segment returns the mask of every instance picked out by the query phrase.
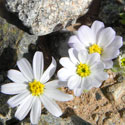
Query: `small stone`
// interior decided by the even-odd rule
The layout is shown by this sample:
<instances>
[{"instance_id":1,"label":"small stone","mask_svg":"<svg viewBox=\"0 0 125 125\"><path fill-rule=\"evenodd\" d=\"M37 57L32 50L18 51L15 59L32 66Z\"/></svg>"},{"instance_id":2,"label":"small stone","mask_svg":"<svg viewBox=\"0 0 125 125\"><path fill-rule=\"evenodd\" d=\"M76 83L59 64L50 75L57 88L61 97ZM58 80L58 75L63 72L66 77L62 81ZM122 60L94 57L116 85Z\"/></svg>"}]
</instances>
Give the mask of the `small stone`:
<instances>
[{"instance_id":1,"label":"small stone","mask_svg":"<svg viewBox=\"0 0 125 125\"><path fill-rule=\"evenodd\" d=\"M104 119L103 125L115 125L115 123L113 123L111 118L107 119Z\"/></svg>"},{"instance_id":2,"label":"small stone","mask_svg":"<svg viewBox=\"0 0 125 125\"><path fill-rule=\"evenodd\" d=\"M125 81L124 81L121 83L114 84L108 87L106 87L106 89L102 90L107 92L104 92L104 93L109 100L112 101L119 102L119 100L122 96L123 95L125 94Z\"/></svg>"},{"instance_id":3,"label":"small stone","mask_svg":"<svg viewBox=\"0 0 125 125\"><path fill-rule=\"evenodd\" d=\"M101 95L97 92L95 94L96 96L96 100L98 100L96 101L101 100Z\"/></svg>"},{"instance_id":4,"label":"small stone","mask_svg":"<svg viewBox=\"0 0 125 125\"><path fill-rule=\"evenodd\" d=\"M124 94L121 98L124 103L125 103L125 96Z\"/></svg>"},{"instance_id":5,"label":"small stone","mask_svg":"<svg viewBox=\"0 0 125 125\"><path fill-rule=\"evenodd\" d=\"M97 114L93 114L92 116L93 120L97 123L97 122L99 119L99 115Z\"/></svg>"},{"instance_id":6,"label":"small stone","mask_svg":"<svg viewBox=\"0 0 125 125\"><path fill-rule=\"evenodd\" d=\"M72 116L71 117L72 123L75 125L92 125L88 122L87 122L81 118L75 115L74 115Z\"/></svg>"},{"instance_id":7,"label":"small stone","mask_svg":"<svg viewBox=\"0 0 125 125\"><path fill-rule=\"evenodd\" d=\"M117 82L119 83L123 82L124 78L122 75L123 74L119 74L115 77L117 77Z\"/></svg>"},{"instance_id":8,"label":"small stone","mask_svg":"<svg viewBox=\"0 0 125 125\"><path fill-rule=\"evenodd\" d=\"M122 113L122 117L125 118L125 109Z\"/></svg>"}]
</instances>

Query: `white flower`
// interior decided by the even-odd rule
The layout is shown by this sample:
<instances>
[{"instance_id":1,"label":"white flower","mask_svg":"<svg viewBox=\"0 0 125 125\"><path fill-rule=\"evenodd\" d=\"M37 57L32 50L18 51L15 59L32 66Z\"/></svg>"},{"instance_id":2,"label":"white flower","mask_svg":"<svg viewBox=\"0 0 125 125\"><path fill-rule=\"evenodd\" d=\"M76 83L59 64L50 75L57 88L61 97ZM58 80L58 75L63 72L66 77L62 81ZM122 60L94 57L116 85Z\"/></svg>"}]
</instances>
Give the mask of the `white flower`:
<instances>
[{"instance_id":1,"label":"white flower","mask_svg":"<svg viewBox=\"0 0 125 125\"><path fill-rule=\"evenodd\" d=\"M101 59L105 65L105 69L112 68L113 64L112 59L116 58L119 54L119 48L123 45L123 41L121 36L116 36L116 34L114 30L110 27L105 28L103 23L99 21L94 21L90 29L89 27L84 25L79 28L76 34L76 35L71 36L68 43L70 47L74 48L79 51L80 50L84 49L84 50L89 52L90 54L95 53L99 53L101 57Z\"/></svg>"},{"instance_id":2,"label":"white flower","mask_svg":"<svg viewBox=\"0 0 125 125\"><path fill-rule=\"evenodd\" d=\"M119 64L121 68L125 68L125 54L123 54L119 56Z\"/></svg>"},{"instance_id":3,"label":"white flower","mask_svg":"<svg viewBox=\"0 0 125 125\"><path fill-rule=\"evenodd\" d=\"M17 62L17 65L20 70L21 71L13 70L9 70L8 72L8 76L13 82L14 83L9 83L1 86L1 92L7 94L13 95L14 94L18 94L8 100L8 104L12 107L14 107L18 106L18 108L14 116L20 120L24 119L29 112L30 112L30 120L32 124L38 124L41 114L41 104L43 104L46 109L55 116L59 117L62 113L61 109L59 107L54 100L61 101L67 101L73 99L73 96L71 95L65 94L58 89L60 87L59 82L58 80L55 80L47 82L51 77L54 73L56 69L56 62L54 58L52 58L52 61L48 68L47 68L45 72L43 72L44 66L43 52L36 52L33 59L33 70L29 62L24 58ZM31 113L30 111L31 109Z\"/></svg>"},{"instance_id":4,"label":"white flower","mask_svg":"<svg viewBox=\"0 0 125 125\"><path fill-rule=\"evenodd\" d=\"M108 74L105 72L104 71L104 65L100 60L100 55L97 53L89 54L85 51L81 50L82 51L76 51L76 50L72 48L68 50L69 54L69 59L68 57L64 57L60 59L60 63L63 67L63 68L59 70L57 74L60 81L67 81L67 87L68 85L69 89L74 90L74 94L77 96L80 96L84 89L85 90L89 90L94 87L99 87L102 83L102 82L108 78Z\"/></svg>"}]
</instances>

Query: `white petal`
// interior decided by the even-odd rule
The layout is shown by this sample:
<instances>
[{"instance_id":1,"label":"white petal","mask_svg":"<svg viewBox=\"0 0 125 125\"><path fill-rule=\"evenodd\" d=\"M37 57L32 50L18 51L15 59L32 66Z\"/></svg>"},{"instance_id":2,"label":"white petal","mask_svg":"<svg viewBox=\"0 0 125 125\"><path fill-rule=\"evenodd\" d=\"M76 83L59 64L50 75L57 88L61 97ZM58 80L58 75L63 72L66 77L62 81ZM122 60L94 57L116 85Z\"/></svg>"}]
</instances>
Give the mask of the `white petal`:
<instances>
[{"instance_id":1,"label":"white petal","mask_svg":"<svg viewBox=\"0 0 125 125\"><path fill-rule=\"evenodd\" d=\"M84 82L83 89L88 90L89 90L94 87L99 87L100 86L102 82L101 82L97 80L93 77L89 76L88 78L87 76Z\"/></svg>"},{"instance_id":2,"label":"white petal","mask_svg":"<svg viewBox=\"0 0 125 125\"><path fill-rule=\"evenodd\" d=\"M60 81L67 81L69 78L70 77L73 75L75 75L75 72L73 72L65 68L61 68L58 72L57 75Z\"/></svg>"},{"instance_id":3,"label":"white petal","mask_svg":"<svg viewBox=\"0 0 125 125\"><path fill-rule=\"evenodd\" d=\"M2 85L1 88L1 92L7 94L11 94L9 95L13 94L11 95L16 94L23 92L25 90L26 90L27 85L23 84L13 83L7 83L9 84Z\"/></svg>"},{"instance_id":4,"label":"white petal","mask_svg":"<svg viewBox=\"0 0 125 125\"><path fill-rule=\"evenodd\" d=\"M107 48L109 47L105 48L105 49L102 54L101 58L103 59L101 60L108 61L106 60L111 60L117 57L120 53L120 51L119 50L114 48L115 49L111 48Z\"/></svg>"},{"instance_id":5,"label":"white petal","mask_svg":"<svg viewBox=\"0 0 125 125\"><path fill-rule=\"evenodd\" d=\"M113 49L111 50L115 49L115 50L120 48L123 44L123 38L120 36L116 36L115 38L109 46L106 47Z\"/></svg>"},{"instance_id":6,"label":"white petal","mask_svg":"<svg viewBox=\"0 0 125 125\"><path fill-rule=\"evenodd\" d=\"M104 69L104 64L100 61L97 62L90 67L92 72L96 71L97 72L103 71Z\"/></svg>"},{"instance_id":7,"label":"white petal","mask_svg":"<svg viewBox=\"0 0 125 125\"><path fill-rule=\"evenodd\" d=\"M92 76L93 78L101 82L103 82L103 81L108 79L109 75L105 72L103 71L97 72L99 71L95 72L92 74Z\"/></svg>"},{"instance_id":8,"label":"white petal","mask_svg":"<svg viewBox=\"0 0 125 125\"><path fill-rule=\"evenodd\" d=\"M46 70L41 77L40 82L43 83L47 82L52 76L55 72L56 68L56 62L54 58L52 58L52 61L48 68Z\"/></svg>"},{"instance_id":9,"label":"white petal","mask_svg":"<svg viewBox=\"0 0 125 125\"><path fill-rule=\"evenodd\" d=\"M96 79L94 78L96 77L92 77L92 76L88 78L86 78L86 83L84 84L84 88L87 90L89 90L94 87L98 88L99 87L100 87L102 83L103 82Z\"/></svg>"},{"instance_id":10,"label":"white petal","mask_svg":"<svg viewBox=\"0 0 125 125\"><path fill-rule=\"evenodd\" d=\"M76 70L75 66L68 57L64 57L59 60L59 61L62 66L68 69L75 70Z\"/></svg>"},{"instance_id":11,"label":"white petal","mask_svg":"<svg viewBox=\"0 0 125 125\"><path fill-rule=\"evenodd\" d=\"M36 97L33 102L33 103L30 115L30 120L32 124L38 124L39 120L40 120L41 112L41 102L39 98L37 97Z\"/></svg>"},{"instance_id":12,"label":"white petal","mask_svg":"<svg viewBox=\"0 0 125 125\"><path fill-rule=\"evenodd\" d=\"M85 88L89 90L90 89L94 87L99 88L104 80L107 80L109 76L108 75L106 72L100 71L101 72L96 72L92 74L91 75L90 77L86 79L86 83L88 83L84 85Z\"/></svg>"},{"instance_id":13,"label":"white petal","mask_svg":"<svg viewBox=\"0 0 125 125\"><path fill-rule=\"evenodd\" d=\"M68 84L69 89L74 89L78 87L80 85L81 81L81 77L77 75L73 75L75 76L71 76L69 79L67 84Z\"/></svg>"},{"instance_id":14,"label":"white petal","mask_svg":"<svg viewBox=\"0 0 125 125\"><path fill-rule=\"evenodd\" d=\"M27 59L23 58L21 60L17 61L17 65L20 70L28 81L32 81L33 79L33 72L31 66L31 65L28 61Z\"/></svg>"},{"instance_id":15,"label":"white petal","mask_svg":"<svg viewBox=\"0 0 125 125\"><path fill-rule=\"evenodd\" d=\"M33 97L34 96L30 95L26 98L25 98L24 102L19 106L15 114L15 117L19 119L19 120L23 120L29 112L32 106L33 98Z\"/></svg>"},{"instance_id":16,"label":"white petal","mask_svg":"<svg viewBox=\"0 0 125 125\"><path fill-rule=\"evenodd\" d=\"M123 44L122 37L118 36L116 36L112 43L108 46L104 48L104 50L102 54L102 60L107 61L105 60L110 60L116 58L119 54L120 53L119 49Z\"/></svg>"},{"instance_id":17,"label":"white petal","mask_svg":"<svg viewBox=\"0 0 125 125\"><path fill-rule=\"evenodd\" d=\"M115 32L111 27L107 27L109 28L106 28L100 31L98 35L98 43L97 43L99 46L103 48L104 47L106 47L114 40L115 36Z\"/></svg>"},{"instance_id":18,"label":"white petal","mask_svg":"<svg viewBox=\"0 0 125 125\"><path fill-rule=\"evenodd\" d=\"M7 102L12 108L17 106L22 103L22 101L31 93L27 90L25 91L24 92L19 94L15 96L10 98Z\"/></svg>"},{"instance_id":19,"label":"white petal","mask_svg":"<svg viewBox=\"0 0 125 125\"><path fill-rule=\"evenodd\" d=\"M83 49L87 49L85 47L80 41L77 37L78 36L74 35L72 36L71 36L68 42L69 46L72 48L76 49L78 51Z\"/></svg>"},{"instance_id":20,"label":"white petal","mask_svg":"<svg viewBox=\"0 0 125 125\"><path fill-rule=\"evenodd\" d=\"M42 95L43 96L40 96L41 101L47 110L53 115L57 117L61 116L62 114L62 112L58 105L56 104L54 100L51 99L46 96Z\"/></svg>"},{"instance_id":21,"label":"white petal","mask_svg":"<svg viewBox=\"0 0 125 125\"><path fill-rule=\"evenodd\" d=\"M46 89L59 88L64 85L64 82L57 80L52 80L54 81L47 82L45 85Z\"/></svg>"},{"instance_id":22,"label":"white petal","mask_svg":"<svg viewBox=\"0 0 125 125\"><path fill-rule=\"evenodd\" d=\"M40 78L43 72L44 65L44 61L43 54L42 52L36 52L33 59L33 68L34 78L38 81L40 81Z\"/></svg>"},{"instance_id":23,"label":"white petal","mask_svg":"<svg viewBox=\"0 0 125 125\"><path fill-rule=\"evenodd\" d=\"M75 49L71 48L68 50L68 51L70 59L71 59L72 63L74 63L76 65L79 63L77 59L78 55L78 53Z\"/></svg>"},{"instance_id":24,"label":"white petal","mask_svg":"<svg viewBox=\"0 0 125 125\"><path fill-rule=\"evenodd\" d=\"M93 44L97 41L95 41L95 36L92 30L93 29L91 29L87 26L84 25L82 26L78 29L77 35L79 39L85 47L87 47L91 44Z\"/></svg>"},{"instance_id":25,"label":"white petal","mask_svg":"<svg viewBox=\"0 0 125 125\"><path fill-rule=\"evenodd\" d=\"M104 23L99 21L94 21L91 27L91 28L93 31L95 35L96 36L100 30L104 28Z\"/></svg>"},{"instance_id":26,"label":"white petal","mask_svg":"<svg viewBox=\"0 0 125 125\"><path fill-rule=\"evenodd\" d=\"M83 50L81 50L80 52L79 50L78 56L79 62L85 63L87 61L88 57L88 52Z\"/></svg>"},{"instance_id":27,"label":"white petal","mask_svg":"<svg viewBox=\"0 0 125 125\"><path fill-rule=\"evenodd\" d=\"M9 70L7 75L9 79L10 79L14 82L19 83L26 83L27 81L27 80L22 74L22 73L16 70Z\"/></svg>"},{"instance_id":28,"label":"white petal","mask_svg":"<svg viewBox=\"0 0 125 125\"><path fill-rule=\"evenodd\" d=\"M103 61L105 69L109 69L113 67L113 61L111 60L107 61Z\"/></svg>"},{"instance_id":29,"label":"white petal","mask_svg":"<svg viewBox=\"0 0 125 125\"><path fill-rule=\"evenodd\" d=\"M90 66L94 64L95 64L95 63L100 61L100 55L97 53L92 53L94 54L89 54L87 62L88 65Z\"/></svg>"},{"instance_id":30,"label":"white petal","mask_svg":"<svg viewBox=\"0 0 125 125\"><path fill-rule=\"evenodd\" d=\"M83 90L82 88L75 88L74 91L74 95L76 96L80 96L82 94Z\"/></svg>"},{"instance_id":31,"label":"white petal","mask_svg":"<svg viewBox=\"0 0 125 125\"><path fill-rule=\"evenodd\" d=\"M79 87L75 88L74 91L74 95L76 96L80 96L82 94L84 85L85 79L86 78L82 78L81 81L81 85L80 83Z\"/></svg>"},{"instance_id":32,"label":"white petal","mask_svg":"<svg viewBox=\"0 0 125 125\"><path fill-rule=\"evenodd\" d=\"M46 89L44 94L50 98L55 100L58 101L68 101L73 99L73 96L68 94L66 94L57 89L54 89L50 88L52 89Z\"/></svg>"}]
</instances>

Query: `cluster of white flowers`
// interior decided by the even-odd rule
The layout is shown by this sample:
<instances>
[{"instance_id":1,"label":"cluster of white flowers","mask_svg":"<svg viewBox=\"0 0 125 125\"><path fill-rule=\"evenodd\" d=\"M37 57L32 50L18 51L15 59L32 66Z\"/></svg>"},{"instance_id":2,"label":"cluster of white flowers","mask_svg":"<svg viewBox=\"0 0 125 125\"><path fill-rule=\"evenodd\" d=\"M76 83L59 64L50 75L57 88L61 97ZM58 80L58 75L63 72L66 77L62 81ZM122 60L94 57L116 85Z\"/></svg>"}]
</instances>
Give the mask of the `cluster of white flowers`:
<instances>
[{"instance_id":1,"label":"cluster of white flowers","mask_svg":"<svg viewBox=\"0 0 125 125\"><path fill-rule=\"evenodd\" d=\"M58 76L61 81L67 81L67 84L68 88L74 90L74 94L79 97L83 91L84 90L88 90L94 87L99 87L102 83L102 82L108 78L108 74L104 71L104 69L108 69L113 67L113 63L112 59L116 58L119 54L120 53L119 48L123 45L123 41L121 36L116 36L115 32L111 27L105 28L103 23L99 21L94 21L90 29L89 27L84 25L80 27L76 33L76 35L71 36L68 43L71 48L70 50L69 48L69 59L68 57L64 57L60 59L60 64L65 68L60 69L58 72Z\"/></svg>"},{"instance_id":2,"label":"cluster of white flowers","mask_svg":"<svg viewBox=\"0 0 125 125\"><path fill-rule=\"evenodd\" d=\"M59 80L48 81L52 76L55 72L56 68L56 62L54 58L52 58L52 61L49 67L44 71L44 60L42 52L36 52L33 58L33 62L32 67L26 58L22 58L21 60L17 61L17 65L20 71L12 69L8 71L8 78L14 82L12 82L1 86L1 92L6 94L15 95L8 100L8 104L12 107L18 107L14 116L20 120L23 120L30 111L30 120L32 124L38 124L41 115L42 103L46 109L52 114L57 117L61 116L62 112L58 105L57 105L55 101L68 101L73 99L73 96L68 94L63 93L59 88L64 84L60 84L60 82L66 82L68 88L74 91L74 96L80 96L84 90L89 90L94 87L100 87L103 81L108 78L108 74L103 70L106 69L111 68L113 64L112 59L116 58L119 54L119 48L123 45L122 37L115 35L115 31L111 28L104 28L104 23L97 21L95 21L90 28L86 26L80 27L76 34L72 36L69 40L69 46L71 47L68 52L69 52L69 57L64 57L60 59L60 63L63 67L58 71L57 75Z\"/></svg>"},{"instance_id":3,"label":"cluster of white flowers","mask_svg":"<svg viewBox=\"0 0 125 125\"><path fill-rule=\"evenodd\" d=\"M88 90L94 87L99 87L102 83L102 82L108 78L108 74L105 72L104 71L104 65L100 59L100 55L98 53L88 54L89 53L83 50L82 50L78 52L74 49L70 48L72 49L69 49L69 54L70 58L66 57L64 57L60 59L60 62L64 68L60 69L58 72L58 76L61 81L67 81L67 84L68 88L74 90L74 94L77 96L80 96L83 91L84 90Z\"/></svg>"}]
</instances>

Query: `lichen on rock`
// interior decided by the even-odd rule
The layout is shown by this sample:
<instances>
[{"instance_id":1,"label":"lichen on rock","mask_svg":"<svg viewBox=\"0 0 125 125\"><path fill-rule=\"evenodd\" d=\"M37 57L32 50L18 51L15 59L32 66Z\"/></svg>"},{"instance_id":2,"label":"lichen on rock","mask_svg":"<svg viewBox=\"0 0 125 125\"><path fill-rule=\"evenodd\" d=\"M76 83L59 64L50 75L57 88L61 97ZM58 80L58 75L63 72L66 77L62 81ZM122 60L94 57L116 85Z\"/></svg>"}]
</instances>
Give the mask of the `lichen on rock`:
<instances>
[{"instance_id":1,"label":"lichen on rock","mask_svg":"<svg viewBox=\"0 0 125 125\"><path fill-rule=\"evenodd\" d=\"M4 50L9 47L16 50L17 58L20 59L23 55L23 54L28 52L28 48L29 44L34 43L35 43L38 37L34 35L31 35L25 32L13 25L7 22L4 18L0 17L0 56L1 56Z\"/></svg>"}]
</instances>

